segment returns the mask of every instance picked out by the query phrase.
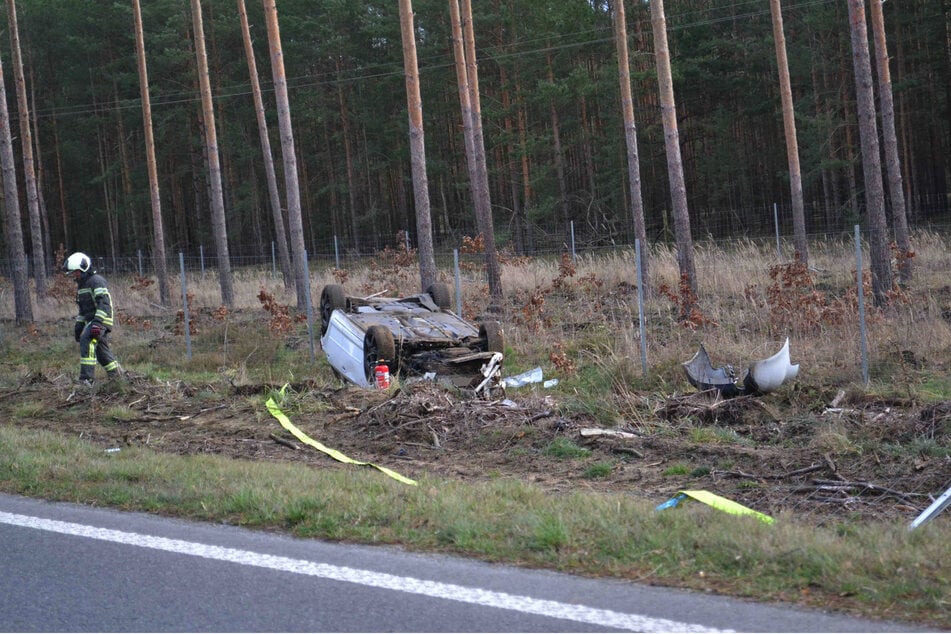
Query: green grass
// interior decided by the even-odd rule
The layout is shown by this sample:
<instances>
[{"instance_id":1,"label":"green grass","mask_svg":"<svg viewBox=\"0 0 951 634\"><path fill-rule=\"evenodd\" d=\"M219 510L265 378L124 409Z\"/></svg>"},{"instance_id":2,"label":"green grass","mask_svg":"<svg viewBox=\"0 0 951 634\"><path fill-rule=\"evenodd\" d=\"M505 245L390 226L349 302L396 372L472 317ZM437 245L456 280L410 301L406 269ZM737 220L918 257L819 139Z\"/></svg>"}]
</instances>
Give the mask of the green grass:
<instances>
[{"instance_id":1,"label":"green grass","mask_svg":"<svg viewBox=\"0 0 951 634\"><path fill-rule=\"evenodd\" d=\"M591 479L598 479L607 477L612 471L614 467L614 464L609 462L597 462L587 467L582 474L583 477Z\"/></svg>"},{"instance_id":2,"label":"green grass","mask_svg":"<svg viewBox=\"0 0 951 634\"><path fill-rule=\"evenodd\" d=\"M930 375L923 378L920 383L916 386L916 392L922 399L932 401L940 401L951 400L951 376L947 375L941 376Z\"/></svg>"},{"instance_id":3,"label":"green grass","mask_svg":"<svg viewBox=\"0 0 951 634\"><path fill-rule=\"evenodd\" d=\"M543 453L549 456L564 459L575 459L588 457L592 452L585 448L579 446L568 438L559 437L554 440L544 449Z\"/></svg>"},{"instance_id":4,"label":"green grass","mask_svg":"<svg viewBox=\"0 0 951 634\"><path fill-rule=\"evenodd\" d=\"M123 405L117 405L111 407L105 412L105 416L108 418L118 422L127 422L135 419L139 416L134 410L127 406Z\"/></svg>"},{"instance_id":5,"label":"green grass","mask_svg":"<svg viewBox=\"0 0 951 634\"><path fill-rule=\"evenodd\" d=\"M508 561L578 573L637 578L649 575L653 581L765 599L794 599L808 604L832 597L836 606L865 614L917 620L945 627L951 624L946 598L951 590L946 553L951 527L936 521L910 534L902 527L870 523L820 527L800 525L793 516L780 515L774 525L721 513L695 502L659 512L648 502L626 494L549 493L524 482L504 478L473 484L422 477L417 487L400 484L373 470L358 468L316 469L294 464L251 463L212 456L183 457L131 447L112 454L74 438L0 426L0 490L9 493L172 515L199 520L222 521L257 529L282 530L298 536L370 543L401 543L413 548L449 552L495 561Z\"/></svg>"},{"instance_id":6,"label":"green grass","mask_svg":"<svg viewBox=\"0 0 951 634\"><path fill-rule=\"evenodd\" d=\"M688 465L681 463L676 463L664 469L663 475L668 476L673 476L686 475L690 473L691 469Z\"/></svg>"},{"instance_id":7,"label":"green grass","mask_svg":"<svg viewBox=\"0 0 951 634\"><path fill-rule=\"evenodd\" d=\"M37 402L25 402L17 404L13 411L13 415L17 418L36 418L41 416L48 410L45 404Z\"/></svg>"}]
</instances>

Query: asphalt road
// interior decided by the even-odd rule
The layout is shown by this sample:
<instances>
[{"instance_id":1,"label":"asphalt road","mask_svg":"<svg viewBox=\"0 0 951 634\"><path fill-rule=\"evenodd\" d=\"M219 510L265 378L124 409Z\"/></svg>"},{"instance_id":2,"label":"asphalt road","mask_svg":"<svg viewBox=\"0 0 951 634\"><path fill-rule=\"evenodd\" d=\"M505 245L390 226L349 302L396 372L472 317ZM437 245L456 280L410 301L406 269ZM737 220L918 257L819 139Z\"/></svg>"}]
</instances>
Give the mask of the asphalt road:
<instances>
[{"instance_id":1,"label":"asphalt road","mask_svg":"<svg viewBox=\"0 0 951 634\"><path fill-rule=\"evenodd\" d=\"M832 614L760 604L611 580L596 580L384 548L343 545L199 523L0 495L0 630L24 632L196 631L480 632L667 631L840 632L893 632L926 630L902 624L858 620Z\"/></svg>"}]
</instances>

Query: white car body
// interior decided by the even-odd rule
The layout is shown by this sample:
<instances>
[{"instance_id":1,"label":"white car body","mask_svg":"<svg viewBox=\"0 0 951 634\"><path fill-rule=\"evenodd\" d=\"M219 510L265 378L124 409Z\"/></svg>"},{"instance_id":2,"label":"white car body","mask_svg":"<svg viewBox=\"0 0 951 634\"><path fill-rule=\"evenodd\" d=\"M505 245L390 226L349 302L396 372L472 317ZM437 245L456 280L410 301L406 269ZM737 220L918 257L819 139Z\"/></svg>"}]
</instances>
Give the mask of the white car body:
<instances>
[{"instance_id":1,"label":"white car body","mask_svg":"<svg viewBox=\"0 0 951 634\"><path fill-rule=\"evenodd\" d=\"M350 382L362 387L370 387L371 385L364 373L364 340L366 333L366 329L347 317L346 313L340 310L336 310L332 313L330 324L321 339L321 346L332 367Z\"/></svg>"},{"instance_id":2,"label":"white car body","mask_svg":"<svg viewBox=\"0 0 951 634\"><path fill-rule=\"evenodd\" d=\"M360 387L374 387L372 371L377 361L373 344L368 342L374 335L385 340L382 347L391 350L392 358L385 359L391 374L407 378L426 377L461 388L474 388L478 392L486 394L497 388L501 390L502 335L498 322L488 322L477 326L466 321L445 307L440 307L429 292L402 298L386 298L375 296L364 298L346 296L339 285L328 285L321 294L322 348L331 366L340 377ZM432 291L441 291L444 303L447 291L446 287Z\"/></svg>"}]
</instances>

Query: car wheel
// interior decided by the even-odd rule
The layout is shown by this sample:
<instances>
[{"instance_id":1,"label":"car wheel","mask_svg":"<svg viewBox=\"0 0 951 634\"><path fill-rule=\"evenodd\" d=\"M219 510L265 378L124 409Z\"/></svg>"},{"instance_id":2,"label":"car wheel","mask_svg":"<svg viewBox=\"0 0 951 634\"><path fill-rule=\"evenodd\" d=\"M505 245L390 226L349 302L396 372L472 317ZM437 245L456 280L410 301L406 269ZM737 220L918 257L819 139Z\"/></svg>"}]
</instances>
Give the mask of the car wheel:
<instances>
[{"instance_id":1,"label":"car wheel","mask_svg":"<svg viewBox=\"0 0 951 634\"><path fill-rule=\"evenodd\" d=\"M443 310L449 309L451 306L451 296L449 286L443 283L434 283L426 291L431 297L436 306Z\"/></svg>"},{"instance_id":2,"label":"car wheel","mask_svg":"<svg viewBox=\"0 0 951 634\"><path fill-rule=\"evenodd\" d=\"M324 335L329 325L331 316L334 310L339 309L344 309L346 306L346 296L342 285L332 284L324 287L321 294L320 300L321 330L321 335Z\"/></svg>"},{"instance_id":3,"label":"car wheel","mask_svg":"<svg viewBox=\"0 0 951 634\"><path fill-rule=\"evenodd\" d=\"M395 360L396 354L394 337L391 331L384 326L374 325L368 328L364 341L364 367L367 380L371 382L374 380L374 370L380 360L386 361L392 374L395 370Z\"/></svg>"},{"instance_id":4,"label":"car wheel","mask_svg":"<svg viewBox=\"0 0 951 634\"><path fill-rule=\"evenodd\" d=\"M479 330L479 337L484 350L490 352L504 352L504 340L501 325L498 321L489 321L481 324Z\"/></svg>"}]
</instances>

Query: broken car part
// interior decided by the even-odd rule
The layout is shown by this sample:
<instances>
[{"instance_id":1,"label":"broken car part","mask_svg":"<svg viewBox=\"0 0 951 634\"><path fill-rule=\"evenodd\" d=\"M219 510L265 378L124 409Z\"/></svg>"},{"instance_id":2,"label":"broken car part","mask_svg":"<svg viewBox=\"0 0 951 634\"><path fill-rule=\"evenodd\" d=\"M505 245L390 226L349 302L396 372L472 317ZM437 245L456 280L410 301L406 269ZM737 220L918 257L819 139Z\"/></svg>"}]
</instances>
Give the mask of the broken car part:
<instances>
[{"instance_id":1,"label":"broken car part","mask_svg":"<svg viewBox=\"0 0 951 634\"><path fill-rule=\"evenodd\" d=\"M689 383L701 391L716 389L722 397L729 398L740 395L759 395L772 392L798 375L799 364L790 364L789 341L788 337L781 349L775 354L767 358L750 363L742 380L738 385L733 367L729 365L719 368L713 366L703 344L691 360L682 364Z\"/></svg>"}]
</instances>

